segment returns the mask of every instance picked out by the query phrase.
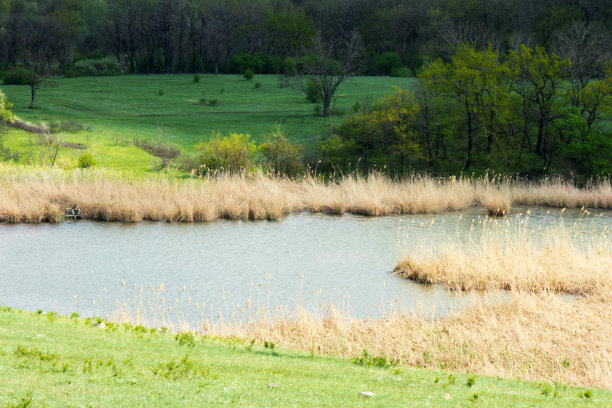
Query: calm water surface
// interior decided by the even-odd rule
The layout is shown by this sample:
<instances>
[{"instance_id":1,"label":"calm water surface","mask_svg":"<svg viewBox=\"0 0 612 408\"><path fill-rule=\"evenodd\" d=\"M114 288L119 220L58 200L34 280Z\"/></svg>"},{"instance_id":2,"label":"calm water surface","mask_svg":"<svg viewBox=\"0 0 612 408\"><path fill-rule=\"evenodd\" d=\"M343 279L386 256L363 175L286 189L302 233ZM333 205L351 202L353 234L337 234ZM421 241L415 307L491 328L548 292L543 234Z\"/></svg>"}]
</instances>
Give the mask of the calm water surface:
<instances>
[{"instance_id":1,"label":"calm water surface","mask_svg":"<svg viewBox=\"0 0 612 408\"><path fill-rule=\"evenodd\" d=\"M137 302L142 284L145 307L152 298L148 284L155 288L163 282L165 302L185 314L192 324L221 312L227 316L250 301L253 308L264 305L270 308L303 306L310 310L332 303L351 317L374 317L391 308L440 316L470 303L475 295L456 294L441 287L420 285L393 275L392 271L401 254L401 247L418 251L433 247L444 241L453 241L484 216L483 209L475 208L463 213L386 217L332 216L303 214L293 215L279 221L224 221L196 224L146 223L127 224L88 222L30 225L0 225L0 304L28 310L56 310L62 313L78 312L84 315L107 315L116 308L116 302ZM585 234L598 234L605 226L611 228L612 213L596 211L586 218L577 211L566 211L563 216L566 225L576 224ZM558 224L559 210L531 208L529 228ZM528 210L514 208L514 214Z\"/></svg>"}]
</instances>

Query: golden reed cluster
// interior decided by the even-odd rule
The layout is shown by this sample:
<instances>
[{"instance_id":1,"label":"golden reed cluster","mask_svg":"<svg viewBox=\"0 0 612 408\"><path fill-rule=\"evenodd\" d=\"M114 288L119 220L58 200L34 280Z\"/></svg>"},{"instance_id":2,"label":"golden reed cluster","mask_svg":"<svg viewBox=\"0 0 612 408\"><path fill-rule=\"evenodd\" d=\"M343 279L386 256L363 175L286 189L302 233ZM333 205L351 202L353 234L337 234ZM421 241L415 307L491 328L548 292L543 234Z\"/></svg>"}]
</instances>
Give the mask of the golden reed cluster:
<instances>
[{"instance_id":1,"label":"golden reed cluster","mask_svg":"<svg viewBox=\"0 0 612 408\"><path fill-rule=\"evenodd\" d=\"M562 181L546 181L531 183L502 180L455 178L438 179L424 176L414 176L401 181L394 181L376 173L367 177L347 176L333 182L324 182L315 177L291 180L261 175L212 176L207 178L178 180L167 177L135 177L99 171L69 171L0 165L0 222L58 222L64 209L78 203L85 219L130 222L146 220L187 222L223 219L277 219L288 214L303 211L334 214L348 213L375 216L398 214L435 213L465 209L475 205L485 205L490 215L508 214L511 204L542 205L561 207L575 207L612 208L612 186L606 181L584 190Z\"/></svg>"}]
</instances>

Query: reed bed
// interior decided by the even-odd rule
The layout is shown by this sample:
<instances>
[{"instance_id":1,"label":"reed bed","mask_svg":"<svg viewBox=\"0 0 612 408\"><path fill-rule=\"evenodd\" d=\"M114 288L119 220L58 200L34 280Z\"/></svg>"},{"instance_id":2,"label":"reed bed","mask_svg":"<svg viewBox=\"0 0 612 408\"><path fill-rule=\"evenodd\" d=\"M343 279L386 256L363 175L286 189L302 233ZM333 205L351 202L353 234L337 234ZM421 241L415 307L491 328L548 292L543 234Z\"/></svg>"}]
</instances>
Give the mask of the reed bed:
<instances>
[{"instance_id":1,"label":"reed bed","mask_svg":"<svg viewBox=\"0 0 612 408\"><path fill-rule=\"evenodd\" d=\"M130 222L146 220L187 222L223 219L277 219L291 213L304 211L332 214L348 213L372 216L400 214L437 213L460 210L477 205L484 205L491 215L509 214L511 204L545 205L559 207L590 207L608 209L612 208L612 188L607 180L582 190L560 180L532 183L482 178L476 179L451 177L442 179L416 175L401 181L395 181L376 173L367 177L347 176L331 182L312 176L291 180L261 174L225 175L211 175L202 179L174 179L164 176L135 178L129 175L101 169L83 171L21 167L0 163L0 222L58 222L64 209L78 203L85 219Z\"/></svg>"},{"instance_id":2,"label":"reed bed","mask_svg":"<svg viewBox=\"0 0 612 408\"><path fill-rule=\"evenodd\" d=\"M266 306L248 313L249 301L238 314L249 313L247 320L225 315L218 310L204 312L205 305L196 305L204 316L209 312L215 315L215 320L203 319L200 327L190 325L183 314L181 304L171 301L167 305L162 290L153 289L151 298L142 297L142 287L137 306L133 309L123 305L110 317L114 322L141 325L165 326L177 331L190 331L201 335L273 343L283 347L299 349L315 353L359 358L365 349L372 356L382 356L388 361L412 366L545 381L554 381L579 385L612 388L612 326L606 316L612 315L611 291L607 289L591 296L572 299L564 299L549 293L512 292L511 300L507 303L493 305L480 302L438 320L432 320L420 315L391 312L381 318L364 320L349 319L332 306L322 311L308 312L299 307L291 313L287 311L272 311ZM187 298L192 308L195 302Z\"/></svg>"},{"instance_id":3,"label":"reed bed","mask_svg":"<svg viewBox=\"0 0 612 408\"><path fill-rule=\"evenodd\" d=\"M428 250L405 250L402 258L395 268L395 274L422 283L439 283L456 290L517 290L533 292L547 292L586 295L595 293L612 285L612 242L609 229L605 225L599 233L582 233L578 224L567 227L562 218L556 225L544 227L540 225L530 226L528 215L511 219L498 220L486 218L472 224L470 230L459 234L453 241L443 242L436 248Z\"/></svg>"}]
</instances>

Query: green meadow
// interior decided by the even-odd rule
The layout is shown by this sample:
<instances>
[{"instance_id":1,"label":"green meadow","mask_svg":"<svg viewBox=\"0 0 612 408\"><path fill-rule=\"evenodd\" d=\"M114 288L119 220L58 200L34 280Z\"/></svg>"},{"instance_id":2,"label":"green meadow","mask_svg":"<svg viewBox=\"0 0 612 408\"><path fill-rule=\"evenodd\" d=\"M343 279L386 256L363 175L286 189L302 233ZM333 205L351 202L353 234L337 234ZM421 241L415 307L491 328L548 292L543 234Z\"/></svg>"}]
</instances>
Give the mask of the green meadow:
<instances>
[{"instance_id":1,"label":"green meadow","mask_svg":"<svg viewBox=\"0 0 612 408\"><path fill-rule=\"evenodd\" d=\"M605 407L612 399L612 391L551 384L395 366L383 359L367 359L351 360L277 348L273 345L171 333L106 322L99 326L95 319L69 318L50 313L32 313L2 308L0 312L0 407L19 407L214 406L233 406L342 407L346 406L387 407L403 406L462 407L484 406L491 407L563 407L578 406ZM361 392L372 392L374 396L362 396Z\"/></svg>"},{"instance_id":2,"label":"green meadow","mask_svg":"<svg viewBox=\"0 0 612 408\"><path fill-rule=\"evenodd\" d=\"M199 83L194 82L193 75L129 75L109 77L56 78L57 87L41 88L37 93L36 108L28 109L30 93L28 86L1 86L14 106L13 112L23 119L34 122L47 121L76 121L93 128L94 135L101 133L108 137L156 137L159 129L163 129L168 141L186 149L191 149L198 141L209 139L214 132L231 132L248 133L257 141L262 141L276 124L280 124L287 137L294 142L310 143L324 135L330 124L341 121L351 110L353 104L367 99L374 101L393 92L393 86L410 87L414 79L385 77L356 77L344 83L337 92L336 108L339 114L326 118L314 113L315 105L306 101L303 93L290 86L280 88L278 75L258 75L249 81L238 75L201 75ZM216 100L216 105L209 106L210 100Z\"/></svg>"}]
</instances>

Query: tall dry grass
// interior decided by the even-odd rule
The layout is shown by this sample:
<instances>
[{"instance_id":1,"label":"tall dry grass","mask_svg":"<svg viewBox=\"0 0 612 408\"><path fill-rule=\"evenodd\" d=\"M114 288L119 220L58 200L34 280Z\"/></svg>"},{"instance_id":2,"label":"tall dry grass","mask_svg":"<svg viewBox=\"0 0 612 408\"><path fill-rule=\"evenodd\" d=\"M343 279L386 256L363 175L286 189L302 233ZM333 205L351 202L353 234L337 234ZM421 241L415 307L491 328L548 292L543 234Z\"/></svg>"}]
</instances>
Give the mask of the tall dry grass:
<instances>
[{"instance_id":1,"label":"tall dry grass","mask_svg":"<svg viewBox=\"0 0 612 408\"><path fill-rule=\"evenodd\" d=\"M331 307L323 314L297 310L297 316L292 313L274 313L263 307L247 320L227 319L216 309L213 313L217 321L204 319L200 328L190 325L180 311L180 306L172 302L166 304L162 294L154 287L152 301L140 296L138 306L132 309L125 307L118 308L111 319L120 323L161 325L182 331L190 331L209 336L240 338L246 341L271 342L283 347L306 350L310 352L348 357L361 356L364 349L372 356L383 356L406 365L535 380L554 381L579 385L612 388L612 327L608 318L612 313L611 291L607 289L588 297L565 300L550 293L513 292L509 303L492 305L481 302L441 319L433 321L420 316L392 313L378 319L362 320L349 320ZM154 319L145 310L146 304L153 311ZM204 305L196 305L205 317Z\"/></svg>"},{"instance_id":2,"label":"tall dry grass","mask_svg":"<svg viewBox=\"0 0 612 408\"><path fill-rule=\"evenodd\" d=\"M454 241L443 243L437 248L427 251L404 250L402 258L395 268L395 274L422 283L439 283L457 290L518 290L534 292L549 292L582 295L592 294L612 285L612 240L608 228L604 226L599 234L582 234L577 225L566 227L562 219L556 225L543 228L539 226L530 227L528 217L517 217L512 220L507 218L501 221L486 218L472 225L470 230L458 235Z\"/></svg>"},{"instance_id":3,"label":"tall dry grass","mask_svg":"<svg viewBox=\"0 0 612 408\"><path fill-rule=\"evenodd\" d=\"M223 218L236 219L276 219L293 212L307 211L334 214L348 213L374 216L397 214L436 213L465 209L475 205L485 205L491 213L508 212L511 204L549 205L550 206L612 208L612 188L607 181L586 189L580 189L561 181L546 181L533 184L521 183L507 179L500 180L457 178L440 179L423 176L415 176L397 182L376 173L367 177L347 176L332 182L325 182L310 176L297 180L290 180L262 175L220 175L197 179L181 180L163 176L137 178L129 175L102 170L89 171L32 168L0 164L0 222L25 222L60 221L60 212L78 202L85 219L129 222L144 220L183 221L209 221Z\"/></svg>"}]
</instances>

